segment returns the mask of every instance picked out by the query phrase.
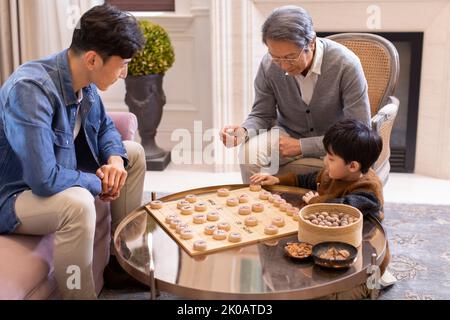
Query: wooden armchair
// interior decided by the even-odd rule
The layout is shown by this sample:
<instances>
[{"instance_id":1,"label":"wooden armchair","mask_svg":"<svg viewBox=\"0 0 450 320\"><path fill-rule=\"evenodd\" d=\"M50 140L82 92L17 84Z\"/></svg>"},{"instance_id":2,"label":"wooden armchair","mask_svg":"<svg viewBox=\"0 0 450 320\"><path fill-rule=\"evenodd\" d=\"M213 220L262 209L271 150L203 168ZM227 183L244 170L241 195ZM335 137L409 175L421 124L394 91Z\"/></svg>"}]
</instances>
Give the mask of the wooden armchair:
<instances>
[{"instance_id":1,"label":"wooden armchair","mask_svg":"<svg viewBox=\"0 0 450 320\"><path fill-rule=\"evenodd\" d=\"M394 122L398 111L399 101L397 98L393 97L398 80L400 68L398 52L392 43L386 39L378 35L362 33L342 33L326 37L345 46L355 53L360 59L368 85L368 89L372 120L372 126L381 135L383 142L383 149L379 158L373 167L384 184L387 182L390 169L390 138Z\"/></svg>"}]
</instances>

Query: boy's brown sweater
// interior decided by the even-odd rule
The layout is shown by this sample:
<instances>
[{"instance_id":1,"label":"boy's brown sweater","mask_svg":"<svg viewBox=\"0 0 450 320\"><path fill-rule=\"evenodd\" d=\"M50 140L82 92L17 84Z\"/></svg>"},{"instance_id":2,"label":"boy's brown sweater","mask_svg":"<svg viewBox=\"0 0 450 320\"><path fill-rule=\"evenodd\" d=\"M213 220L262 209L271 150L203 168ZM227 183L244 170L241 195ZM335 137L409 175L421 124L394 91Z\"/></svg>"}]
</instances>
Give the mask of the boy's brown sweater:
<instances>
[{"instance_id":1,"label":"boy's brown sweater","mask_svg":"<svg viewBox=\"0 0 450 320\"><path fill-rule=\"evenodd\" d=\"M325 169L311 174L301 175L289 174L277 177L280 179L280 184L300 187L317 191L320 195L311 199L309 203L323 203L325 202L349 204L361 210L364 215L371 214L381 220L384 218L383 211L384 200L382 191L383 189L382 183L373 170L371 169L357 181L351 181L335 180L330 178Z\"/></svg>"}]
</instances>

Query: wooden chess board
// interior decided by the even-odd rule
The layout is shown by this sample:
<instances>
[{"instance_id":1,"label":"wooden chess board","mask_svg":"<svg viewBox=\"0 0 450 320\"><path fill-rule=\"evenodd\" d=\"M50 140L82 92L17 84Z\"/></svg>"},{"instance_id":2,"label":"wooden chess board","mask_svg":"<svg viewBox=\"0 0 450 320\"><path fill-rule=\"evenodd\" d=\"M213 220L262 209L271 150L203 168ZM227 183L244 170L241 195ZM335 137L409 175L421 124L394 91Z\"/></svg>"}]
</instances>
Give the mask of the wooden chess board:
<instances>
[{"instance_id":1,"label":"wooden chess board","mask_svg":"<svg viewBox=\"0 0 450 320\"><path fill-rule=\"evenodd\" d=\"M282 211L272 203L267 200L261 200L259 197L261 191L252 191L247 187L231 190L229 195L225 197L218 196L216 189L209 193L199 194L196 195L196 203L203 202L207 204L207 210L203 212L198 212L188 215L183 215L177 207L177 203L184 198L172 201L164 202L162 209L151 209L150 204L145 206L146 210L153 216L164 229L189 255L194 256L201 255L259 242L264 242L281 237L298 233L298 221L295 221L293 217ZM237 232L241 234L242 240L236 243L231 242L227 239L223 240L215 240L212 235L207 235L204 231L206 225L211 225L220 223L221 222L228 222L232 228L227 233ZM182 222L189 224L189 228L193 230L194 238L187 240L182 239L175 229L170 228L170 224L166 222L166 217L175 213ZM218 211L220 217L218 221L207 221L201 224L197 224L193 223L193 216L200 213L205 214L211 211ZM248 215L240 215L238 212L240 205L251 205L255 203L261 203L265 206L263 212L258 213L254 212ZM284 226L278 228L278 233L273 235L269 235L264 232L265 227L272 224L272 219L279 216L283 217L285 222ZM248 203L241 203L237 206L231 207L226 204L227 199L231 197L238 197L243 194L247 194L250 197ZM201 239L207 241L207 249L203 251L194 250L193 245L195 241ZM255 216L259 223L253 227L247 227L244 222L248 216Z\"/></svg>"}]
</instances>

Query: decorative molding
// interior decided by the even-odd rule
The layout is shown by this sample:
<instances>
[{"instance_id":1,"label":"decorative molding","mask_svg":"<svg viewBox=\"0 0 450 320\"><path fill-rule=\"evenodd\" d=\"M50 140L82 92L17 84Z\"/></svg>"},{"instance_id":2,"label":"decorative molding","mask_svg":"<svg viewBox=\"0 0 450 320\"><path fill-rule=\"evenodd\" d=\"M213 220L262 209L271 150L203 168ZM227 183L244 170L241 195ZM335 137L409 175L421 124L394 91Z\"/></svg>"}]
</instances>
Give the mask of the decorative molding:
<instances>
[{"instance_id":1,"label":"decorative molding","mask_svg":"<svg viewBox=\"0 0 450 320\"><path fill-rule=\"evenodd\" d=\"M195 17L200 17L209 16L210 14L210 9L207 7L203 7L197 6L199 7L191 7L191 14Z\"/></svg>"},{"instance_id":2,"label":"decorative molding","mask_svg":"<svg viewBox=\"0 0 450 320\"><path fill-rule=\"evenodd\" d=\"M164 83L164 87L167 98L167 103L164 110L168 112L176 112L180 111L193 112L197 112L198 110L194 105L194 98L196 94L196 78L197 74L193 68L193 64L196 58L195 51L195 37L190 34L178 34L174 36L171 36L172 42L175 49L175 64L168 72L165 77Z\"/></svg>"},{"instance_id":3,"label":"decorative molding","mask_svg":"<svg viewBox=\"0 0 450 320\"><path fill-rule=\"evenodd\" d=\"M192 128L195 121L202 121L204 128L210 128L212 120L211 97L211 66L210 62L211 52L210 41L209 0L202 1L192 0L189 5L184 3L181 11L174 14L156 14L137 15L143 19L148 19L163 26L168 32L175 50L175 65L167 72L164 82L164 88L167 99L156 139L161 147L167 148L175 143L169 139L175 129L184 129L192 133ZM126 104L114 103L109 109L118 107L122 110L126 108Z\"/></svg>"},{"instance_id":4,"label":"decorative molding","mask_svg":"<svg viewBox=\"0 0 450 320\"><path fill-rule=\"evenodd\" d=\"M147 20L162 25L169 33L173 32L178 33L186 32L191 26L195 18L193 15L166 14L158 15L149 15L141 13L135 15L137 19Z\"/></svg>"},{"instance_id":5,"label":"decorative molding","mask_svg":"<svg viewBox=\"0 0 450 320\"><path fill-rule=\"evenodd\" d=\"M213 104L213 128L220 128L225 124L230 123L231 119L229 111L231 108L231 101L230 92L232 76L231 55L230 51L231 49L231 23L230 0L211 0L211 15L212 45L212 82ZM224 167L219 163L223 163L224 152L215 152L216 171L223 171ZM225 147L216 138L216 144L214 149L218 151Z\"/></svg>"},{"instance_id":6,"label":"decorative molding","mask_svg":"<svg viewBox=\"0 0 450 320\"><path fill-rule=\"evenodd\" d=\"M247 115L253 100L253 90L251 90L253 82L253 67L254 55L253 40L254 30L253 26L254 12L252 2L247 0L212 0L211 5L212 44L213 54L212 59L213 73L212 82L213 104L213 127L219 129L228 124L241 124ZM226 171L230 169L226 164L232 162L230 158L234 156L234 152L228 152L218 139L215 147L216 171Z\"/></svg>"}]
</instances>

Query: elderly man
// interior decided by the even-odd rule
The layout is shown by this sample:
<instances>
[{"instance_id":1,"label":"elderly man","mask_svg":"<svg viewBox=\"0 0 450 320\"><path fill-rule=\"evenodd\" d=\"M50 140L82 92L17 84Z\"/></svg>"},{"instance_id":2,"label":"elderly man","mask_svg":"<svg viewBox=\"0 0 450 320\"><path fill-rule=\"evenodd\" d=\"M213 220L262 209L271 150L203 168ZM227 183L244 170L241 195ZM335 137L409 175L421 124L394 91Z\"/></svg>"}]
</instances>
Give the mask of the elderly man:
<instances>
[{"instance_id":1,"label":"elderly man","mask_svg":"<svg viewBox=\"0 0 450 320\"><path fill-rule=\"evenodd\" d=\"M370 111L367 84L360 61L355 54L343 46L330 40L316 37L311 18L305 10L296 6L284 6L274 10L262 26L262 38L269 50L262 60L255 81L255 99L251 113L242 125L227 125L221 131L221 138L227 147L236 146L244 142L241 151L241 175L244 183L249 183L249 177L255 173L262 172L273 173L291 171L301 174L317 171L323 166L322 158L325 154L322 143L323 133L337 121L347 118L359 120L368 125L370 124Z\"/></svg>"}]
</instances>

